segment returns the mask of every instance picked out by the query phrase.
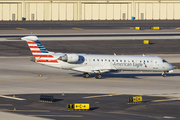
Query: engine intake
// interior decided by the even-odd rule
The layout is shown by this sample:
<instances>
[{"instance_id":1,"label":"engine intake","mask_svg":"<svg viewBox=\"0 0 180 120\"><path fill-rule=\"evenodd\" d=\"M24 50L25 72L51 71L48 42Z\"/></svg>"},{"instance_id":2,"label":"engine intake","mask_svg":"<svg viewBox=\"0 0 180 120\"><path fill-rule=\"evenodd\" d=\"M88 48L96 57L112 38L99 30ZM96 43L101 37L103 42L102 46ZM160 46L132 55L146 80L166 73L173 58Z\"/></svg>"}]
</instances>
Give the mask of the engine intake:
<instances>
[{"instance_id":1,"label":"engine intake","mask_svg":"<svg viewBox=\"0 0 180 120\"><path fill-rule=\"evenodd\" d=\"M60 56L58 59L58 60L62 60L62 61L71 63L74 62L78 62L79 58L80 57L76 54L65 54L64 56Z\"/></svg>"}]
</instances>

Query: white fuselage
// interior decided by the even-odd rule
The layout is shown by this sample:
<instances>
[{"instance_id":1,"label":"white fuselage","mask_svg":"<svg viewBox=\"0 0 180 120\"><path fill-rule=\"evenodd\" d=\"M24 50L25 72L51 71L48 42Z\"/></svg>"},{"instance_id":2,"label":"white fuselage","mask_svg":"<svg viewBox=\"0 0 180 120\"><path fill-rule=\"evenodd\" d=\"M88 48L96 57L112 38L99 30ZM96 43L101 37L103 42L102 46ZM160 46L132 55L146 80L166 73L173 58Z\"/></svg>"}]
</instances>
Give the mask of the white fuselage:
<instances>
[{"instance_id":1,"label":"white fuselage","mask_svg":"<svg viewBox=\"0 0 180 120\"><path fill-rule=\"evenodd\" d=\"M118 70L137 71L169 71L174 69L174 67L169 63L162 58L161 57L153 56L143 56L125 55L95 55L81 54L77 54L79 55L79 59L78 62L72 63L70 63L59 60L57 64L51 64L45 63L45 65L46 65L58 68L65 69L73 70L81 72L95 73L102 72L100 73L106 72L110 70ZM53 57L57 58L56 55L55 53Z\"/></svg>"}]
</instances>

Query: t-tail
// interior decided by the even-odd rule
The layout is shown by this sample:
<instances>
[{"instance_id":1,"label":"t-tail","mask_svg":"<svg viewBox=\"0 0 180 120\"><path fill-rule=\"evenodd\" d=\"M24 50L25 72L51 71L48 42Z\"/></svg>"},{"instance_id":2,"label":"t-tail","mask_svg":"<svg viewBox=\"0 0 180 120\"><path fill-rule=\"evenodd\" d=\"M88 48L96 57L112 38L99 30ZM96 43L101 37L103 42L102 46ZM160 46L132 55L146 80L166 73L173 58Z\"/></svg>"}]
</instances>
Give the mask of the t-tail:
<instances>
[{"instance_id":1,"label":"t-tail","mask_svg":"<svg viewBox=\"0 0 180 120\"><path fill-rule=\"evenodd\" d=\"M39 40L37 36L28 36L21 38L21 39L26 41L34 57L31 59L32 61L44 64L53 63L58 63L57 59L53 56L54 52L49 52L42 44Z\"/></svg>"}]
</instances>

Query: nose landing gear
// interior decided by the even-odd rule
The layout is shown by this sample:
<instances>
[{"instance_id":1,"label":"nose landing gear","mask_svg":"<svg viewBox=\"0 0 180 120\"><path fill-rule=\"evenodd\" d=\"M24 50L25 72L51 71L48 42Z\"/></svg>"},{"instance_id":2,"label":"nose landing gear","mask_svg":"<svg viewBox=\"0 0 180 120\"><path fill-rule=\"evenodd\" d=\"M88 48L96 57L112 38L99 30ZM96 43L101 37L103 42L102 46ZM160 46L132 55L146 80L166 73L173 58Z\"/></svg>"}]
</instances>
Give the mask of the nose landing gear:
<instances>
[{"instance_id":1,"label":"nose landing gear","mask_svg":"<svg viewBox=\"0 0 180 120\"><path fill-rule=\"evenodd\" d=\"M162 74L163 77L166 77L166 73L168 72L164 71Z\"/></svg>"}]
</instances>

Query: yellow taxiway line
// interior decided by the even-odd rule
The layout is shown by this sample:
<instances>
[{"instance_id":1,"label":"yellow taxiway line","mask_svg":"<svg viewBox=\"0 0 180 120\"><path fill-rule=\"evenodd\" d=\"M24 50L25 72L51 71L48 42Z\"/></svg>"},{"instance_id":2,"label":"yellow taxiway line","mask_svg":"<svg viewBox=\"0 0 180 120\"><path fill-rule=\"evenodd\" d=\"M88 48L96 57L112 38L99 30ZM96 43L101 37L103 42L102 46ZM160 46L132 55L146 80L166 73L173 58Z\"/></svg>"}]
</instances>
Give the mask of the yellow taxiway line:
<instances>
[{"instance_id":1,"label":"yellow taxiway line","mask_svg":"<svg viewBox=\"0 0 180 120\"><path fill-rule=\"evenodd\" d=\"M77 28L73 27L72 29L83 30L83 28Z\"/></svg>"},{"instance_id":2,"label":"yellow taxiway line","mask_svg":"<svg viewBox=\"0 0 180 120\"><path fill-rule=\"evenodd\" d=\"M120 94L110 94L106 95L102 95L94 96L82 97L85 98L91 98L104 97L113 96L122 95Z\"/></svg>"},{"instance_id":3,"label":"yellow taxiway line","mask_svg":"<svg viewBox=\"0 0 180 120\"><path fill-rule=\"evenodd\" d=\"M176 29L180 29L180 27L176 27L178 28L174 28Z\"/></svg>"},{"instance_id":4,"label":"yellow taxiway line","mask_svg":"<svg viewBox=\"0 0 180 120\"><path fill-rule=\"evenodd\" d=\"M24 30L28 30L25 28L17 28L15 29Z\"/></svg>"},{"instance_id":5,"label":"yellow taxiway line","mask_svg":"<svg viewBox=\"0 0 180 120\"><path fill-rule=\"evenodd\" d=\"M0 95L0 97L5 98L17 100L27 100L22 98L12 97L8 96Z\"/></svg>"}]
</instances>

